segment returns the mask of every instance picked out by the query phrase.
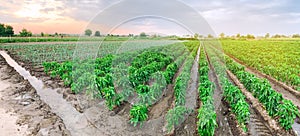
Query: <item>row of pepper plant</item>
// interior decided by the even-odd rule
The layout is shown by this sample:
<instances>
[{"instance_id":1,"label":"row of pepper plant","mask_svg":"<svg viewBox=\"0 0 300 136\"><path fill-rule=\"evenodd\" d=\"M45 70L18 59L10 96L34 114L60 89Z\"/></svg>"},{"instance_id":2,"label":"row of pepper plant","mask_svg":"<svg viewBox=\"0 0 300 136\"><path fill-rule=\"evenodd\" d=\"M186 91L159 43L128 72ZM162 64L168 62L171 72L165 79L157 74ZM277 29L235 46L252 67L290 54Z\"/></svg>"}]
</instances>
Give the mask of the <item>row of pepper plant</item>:
<instances>
[{"instance_id":1,"label":"row of pepper plant","mask_svg":"<svg viewBox=\"0 0 300 136\"><path fill-rule=\"evenodd\" d=\"M148 108L156 102L162 97L163 89L164 91L168 83L170 84L178 68L174 60L178 61L178 56L185 51L185 49L173 43L172 45L161 48L151 48L139 55L135 59L131 64L131 71L129 71L129 75L131 78L131 85L135 88L138 95L138 103L133 105L130 111L130 117L131 117L130 121L135 127L139 122L141 126L146 119L147 121L148 115ZM147 67L151 70L144 74L149 74L141 78L136 76L141 75L137 72L144 72L143 70L139 71L137 70ZM135 78L139 78L141 82L136 82ZM152 81L151 85L149 85L149 81ZM153 67L151 67L153 64L157 64ZM156 65L160 63L160 66Z\"/></svg>"},{"instance_id":2,"label":"row of pepper plant","mask_svg":"<svg viewBox=\"0 0 300 136\"><path fill-rule=\"evenodd\" d=\"M215 128L217 127L216 116L215 108L213 103L214 83L209 80L209 78L208 74L210 69L207 62L205 53L203 47L200 48L199 67L199 84L198 89L199 97L202 103L199 109L198 108L198 112L197 119L198 117L197 125L198 135L205 136L213 136L214 134Z\"/></svg>"},{"instance_id":3,"label":"row of pepper plant","mask_svg":"<svg viewBox=\"0 0 300 136\"><path fill-rule=\"evenodd\" d=\"M253 95L255 97L264 105L269 115L275 119L279 118L278 122L279 122L282 127L287 130L291 129L294 122L295 118L300 116L299 112L297 108L292 102L292 101L284 99L281 94L274 90L271 86L268 80L261 78L256 77L255 75L250 73L246 71L245 70L244 66L241 65L231 59L230 57L226 56L225 58L228 69L234 73L238 78Z\"/></svg>"},{"instance_id":4,"label":"row of pepper plant","mask_svg":"<svg viewBox=\"0 0 300 136\"><path fill-rule=\"evenodd\" d=\"M205 41L205 48L207 49L207 53L211 63L216 73L223 91L223 95L225 99L229 104L229 105L232 109L233 114L235 115L238 123L244 132L248 132L247 125L248 120L249 122L250 116L250 107L248 103L246 101L245 97L239 88L232 83L228 78L226 72L226 66L223 65L223 54L220 52L216 52L215 48L210 45L208 40L206 43Z\"/></svg>"},{"instance_id":5,"label":"row of pepper plant","mask_svg":"<svg viewBox=\"0 0 300 136\"><path fill-rule=\"evenodd\" d=\"M271 40L249 40L251 41L245 40L222 40L223 50L228 54L232 55L244 63L248 66L258 70L262 72L275 78L276 79L292 86L296 89L300 91L300 62L299 55L300 57L299 51L300 49L298 41L290 40L281 40L277 41Z\"/></svg>"},{"instance_id":6,"label":"row of pepper plant","mask_svg":"<svg viewBox=\"0 0 300 136\"><path fill-rule=\"evenodd\" d=\"M190 78L191 69L195 58L196 57L199 45L199 41L191 41L189 42L185 42L184 44L187 49L188 49L189 53L186 57L184 64L183 62L183 67L181 72L177 78L176 78L174 87L175 105L172 109L169 110L166 116L167 122L167 127L168 131L170 131L175 127L181 124L184 120L187 115L192 112L193 109L189 109L184 106L185 104L185 96L188 85Z\"/></svg>"}]
</instances>

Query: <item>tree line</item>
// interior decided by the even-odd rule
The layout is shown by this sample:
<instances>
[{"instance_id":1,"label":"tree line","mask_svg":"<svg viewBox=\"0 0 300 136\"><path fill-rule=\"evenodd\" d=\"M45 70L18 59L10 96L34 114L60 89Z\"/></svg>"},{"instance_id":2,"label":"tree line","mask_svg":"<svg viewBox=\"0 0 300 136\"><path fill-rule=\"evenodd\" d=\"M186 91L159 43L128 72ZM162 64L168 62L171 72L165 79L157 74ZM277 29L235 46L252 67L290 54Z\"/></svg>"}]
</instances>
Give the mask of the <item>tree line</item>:
<instances>
[{"instance_id":1,"label":"tree line","mask_svg":"<svg viewBox=\"0 0 300 136\"><path fill-rule=\"evenodd\" d=\"M3 37L13 36L14 35L14 31L12 26L3 24L0 23L0 36Z\"/></svg>"},{"instance_id":2,"label":"tree line","mask_svg":"<svg viewBox=\"0 0 300 136\"><path fill-rule=\"evenodd\" d=\"M91 36L92 34L92 30L88 29L85 30L85 35L87 36ZM100 31L95 31L94 36L101 36Z\"/></svg>"}]
</instances>

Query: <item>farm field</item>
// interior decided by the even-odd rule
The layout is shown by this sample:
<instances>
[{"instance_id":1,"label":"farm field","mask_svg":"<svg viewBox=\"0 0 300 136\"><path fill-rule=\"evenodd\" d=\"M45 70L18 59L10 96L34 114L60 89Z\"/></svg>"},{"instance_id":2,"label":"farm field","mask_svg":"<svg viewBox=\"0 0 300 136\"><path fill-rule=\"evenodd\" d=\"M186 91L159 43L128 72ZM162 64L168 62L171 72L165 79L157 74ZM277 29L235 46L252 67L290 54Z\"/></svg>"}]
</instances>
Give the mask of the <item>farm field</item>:
<instances>
[{"instance_id":1,"label":"farm field","mask_svg":"<svg viewBox=\"0 0 300 136\"><path fill-rule=\"evenodd\" d=\"M248 66L253 68L264 73L273 77L276 79L294 87L294 89L300 91L300 51L299 53L300 48L299 43L300 45L300 40L256 40L250 41L226 40L222 40L223 50L229 55L231 55L238 59Z\"/></svg>"},{"instance_id":2,"label":"farm field","mask_svg":"<svg viewBox=\"0 0 300 136\"><path fill-rule=\"evenodd\" d=\"M152 40L104 41L100 44L92 42L68 43L54 43L4 44L0 46L2 56L8 61L10 57L29 72L34 77L43 84L53 93L62 95L61 99L70 105L69 107L74 109L73 113L85 119L88 123L79 123L79 127L67 123L71 118L61 117L66 123L66 129L70 131L70 135L90 135L91 131L101 135L296 135L299 128L299 97L296 90L299 90L300 72L300 51L299 40L222 40L218 41L210 39L202 40L179 41L175 40ZM252 68L278 80L274 82L258 73L249 70L248 67ZM59 109L54 112L59 115L65 115L64 111ZM281 85L285 85L296 92L292 92ZM32 86L37 85L33 81ZM225 53L221 52L223 47Z\"/></svg>"}]
</instances>

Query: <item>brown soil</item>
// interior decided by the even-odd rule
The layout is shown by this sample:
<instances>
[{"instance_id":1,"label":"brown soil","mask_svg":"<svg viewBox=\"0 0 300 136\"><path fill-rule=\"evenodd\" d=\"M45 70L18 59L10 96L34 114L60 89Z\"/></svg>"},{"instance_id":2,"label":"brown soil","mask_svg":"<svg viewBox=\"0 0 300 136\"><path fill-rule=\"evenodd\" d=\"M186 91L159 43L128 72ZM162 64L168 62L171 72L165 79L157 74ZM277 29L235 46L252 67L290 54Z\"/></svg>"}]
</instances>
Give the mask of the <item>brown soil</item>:
<instances>
[{"instance_id":1,"label":"brown soil","mask_svg":"<svg viewBox=\"0 0 300 136\"><path fill-rule=\"evenodd\" d=\"M149 119L156 119L166 114L169 108L172 104L172 102L174 101L174 97L173 93L174 93L173 87L174 89L174 84L170 84L167 86L166 93L166 94L161 97L163 98L159 100L161 101L156 102L156 104L154 104L154 105L150 107L149 112Z\"/></svg>"},{"instance_id":2,"label":"brown soil","mask_svg":"<svg viewBox=\"0 0 300 136\"><path fill-rule=\"evenodd\" d=\"M65 127L62 120L56 114L52 113L50 107L42 101L41 101L39 96L37 95L36 90L32 88L28 81L23 79L14 69L7 65L1 55L0 58L0 87L0 104L1 102L0 110L1 126L0 130L2 135L70 135L69 131Z\"/></svg>"}]
</instances>

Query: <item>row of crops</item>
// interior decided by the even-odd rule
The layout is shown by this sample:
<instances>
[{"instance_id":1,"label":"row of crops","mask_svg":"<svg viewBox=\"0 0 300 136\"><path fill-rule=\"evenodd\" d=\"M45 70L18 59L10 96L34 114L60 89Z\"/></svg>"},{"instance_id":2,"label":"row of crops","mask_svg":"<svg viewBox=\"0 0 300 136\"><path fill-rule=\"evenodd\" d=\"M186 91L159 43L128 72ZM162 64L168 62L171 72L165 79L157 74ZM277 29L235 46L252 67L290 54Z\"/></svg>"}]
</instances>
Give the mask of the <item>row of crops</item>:
<instances>
[{"instance_id":1,"label":"row of crops","mask_svg":"<svg viewBox=\"0 0 300 136\"><path fill-rule=\"evenodd\" d=\"M62 62L67 61L78 58L83 55L86 55L81 58L88 58L88 54L92 57L96 56L99 57L104 57L110 54L118 54L132 52L149 48L155 46L167 45L177 42L175 41L166 40L162 41L145 40L143 41L132 40L130 41L120 41L86 42L71 43L39 44L33 44L25 45L21 44L17 45L8 45L0 46L0 49L6 50L10 52L10 55L14 55L20 59L24 62L28 62L32 65L40 65L44 62L48 62L53 61Z\"/></svg>"},{"instance_id":2,"label":"row of crops","mask_svg":"<svg viewBox=\"0 0 300 136\"><path fill-rule=\"evenodd\" d=\"M293 86L298 90L300 90L300 56L299 49L300 51L299 41L286 41L288 40L280 41L260 40L250 41L228 40L223 40L222 43L224 51L229 54L232 55L238 59L243 62L248 66L252 67L260 71L277 79Z\"/></svg>"},{"instance_id":3,"label":"row of crops","mask_svg":"<svg viewBox=\"0 0 300 136\"><path fill-rule=\"evenodd\" d=\"M169 132L179 127L192 112L197 112L195 125L196 125L198 135L214 135L217 127L217 114L215 108L214 92L217 85L221 87L222 96L230 108L240 128L245 132L249 130L250 110L250 106L241 90L227 77L226 70L230 70L254 97L260 101L266 110L270 117L276 120L284 129L288 130L292 128L295 118L300 116L299 112L295 105L290 101L283 98L281 94L275 91L267 80L258 78L256 76L245 71L245 67L241 65L219 52L210 41L206 41L204 45L199 47L199 41L192 41L177 43L168 41L138 42L133 41L125 42L110 42L106 41L99 47L92 43L79 47L75 44L45 45L33 45L1 46L1 47L25 62L30 62L34 65L42 65L46 74L52 77L58 77L63 81L65 86L70 88L74 94L85 93L92 98L104 100L106 105L109 110L113 110L125 103L130 103L129 116L129 122L135 126L141 124L149 119L149 110L162 99L167 90L172 90L174 95L172 104L169 106L165 115L167 129ZM199 109L192 109L186 106L188 93L191 80L191 70L200 47L198 74L199 72L198 85L198 96L200 101L200 105ZM251 62L267 54L258 57L254 55L256 49L251 49L245 53L240 51L241 56L235 55L240 48L249 48L255 45L243 46L231 46L230 42L236 44L243 41L225 41L225 51L243 61L247 60L243 55L252 53ZM211 82L209 74L211 72L215 73L219 81L215 83ZM252 65L250 66L262 68L257 70L265 71L262 66L266 60L259 60L258 66ZM85 57L86 53L96 49L97 58L91 58L94 54ZM286 77L287 82L297 86L294 82L294 78ZM268 60L270 66L279 67L280 65L274 63ZM284 63L288 65L295 65L287 59ZM83 56L73 58L77 54L81 54ZM291 75L298 72L291 70ZM167 89L171 83L173 88ZM276 78L282 80L279 74ZM245 60L241 59L243 56Z\"/></svg>"},{"instance_id":4,"label":"row of crops","mask_svg":"<svg viewBox=\"0 0 300 136\"><path fill-rule=\"evenodd\" d=\"M232 83L228 78L226 72L226 68L223 64L223 56L221 53L217 52L216 51L214 47L212 47L206 43L205 42L207 53L208 55L209 53L209 58L212 65L218 77L221 87L223 91L223 96L227 102L228 102L230 107L232 108L232 112L236 117L238 124L243 130L244 132L248 132L247 125L247 124L250 118L250 107L248 103L247 103L244 95L239 88Z\"/></svg>"},{"instance_id":5,"label":"row of crops","mask_svg":"<svg viewBox=\"0 0 300 136\"><path fill-rule=\"evenodd\" d=\"M185 60L182 66L182 68L179 74L175 80L175 84L173 89L174 91L175 102L175 106L169 110L166 116L167 120L167 127L168 131L170 131L174 128L181 124L187 116L191 113L193 109L189 109L188 107L185 107L186 100L186 96L189 80L190 82L190 75L192 66L195 58L197 54L197 51L199 46L199 42L190 42L186 44L185 44L188 50L189 54L180 56L181 60Z\"/></svg>"},{"instance_id":6,"label":"row of crops","mask_svg":"<svg viewBox=\"0 0 300 136\"><path fill-rule=\"evenodd\" d=\"M185 42L183 47L182 45L177 43L160 47L154 47L144 50L140 50L112 55L111 54L94 60L90 59L86 60L68 61L61 63L54 61L43 63L44 69L46 73L53 77L60 77L64 82L67 87L68 85L75 94L84 91L93 98L104 99L107 107L111 110L122 104L125 100L132 104L130 111L130 121L134 126L148 119L148 109L154 104L161 99L162 94L168 84L172 84L175 73L177 73L180 67L182 66L182 70L176 79L174 88L175 102L175 107L167 113L172 113L172 110L183 108L187 111L187 108L184 108L186 90L189 82L190 72L199 44L198 42ZM178 124L180 120L171 121L169 117L168 121L170 127L174 126L171 124ZM185 116L179 116L176 111L176 114L169 114L174 120L173 116L177 116L178 118L182 118ZM135 100L130 96L136 96Z\"/></svg>"},{"instance_id":7,"label":"row of crops","mask_svg":"<svg viewBox=\"0 0 300 136\"><path fill-rule=\"evenodd\" d=\"M235 62L230 58L227 55L225 59L226 60L226 64L227 68L235 74L241 82L245 85L246 89L250 91L253 95L255 97L264 105L267 111L270 116L276 119L279 118L278 122L279 122L282 127L287 130L292 128L292 126L294 123L295 118L300 115L298 110L296 106L289 100L284 99L281 94L274 90L271 86L268 80L264 79L261 79L250 73L245 71L243 66Z\"/></svg>"},{"instance_id":8,"label":"row of crops","mask_svg":"<svg viewBox=\"0 0 300 136\"><path fill-rule=\"evenodd\" d=\"M253 96L259 100L262 103L270 117L274 118L283 128L287 130L291 129L294 122L295 118L300 116L299 112L296 106L289 100L284 99L281 94L274 90L266 79L262 79L255 76L255 75L245 71L245 67L232 60L229 56L225 56L225 61L220 63L226 63L226 68L222 68L227 69L231 71L240 81L244 85L247 90L251 92ZM237 115L238 123L245 122L249 119L250 112L246 108L249 107L245 101L242 93L237 89L231 89L237 91L233 93L229 93L224 88L224 95L228 102L229 101L233 100L227 96L231 97L235 96L243 99L239 102L235 100L234 104L239 105L240 111ZM222 53L217 50L213 46L213 44L208 42L209 50L219 57L214 58L219 58ZM218 66L215 66L217 74L218 72ZM223 69L223 75L227 75L226 74ZM222 84L222 78L220 78L221 82ZM239 115L245 115L240 117ZM234 107L233 110L234 112Z\"/></svg>"},{"instance_id":9,"label":"row of crops","mask_svg":"<svg viewBox=\"0 0 300 136\"><path fill-rule=\"evenodd\" d=\"M66 37L60 36L56 36L54 37L0 37L0 43L16 43L33 42L77 42L78 40L81 41L99 41L103 40L108 41L124 41L129 39L129 37L113 37L109 36L105 37L74 37L64 36Z\"/></svg>"},{"instance_id":10,"label":"row of crops","mask_svg":"<svg viewBox=\"0 0 300 136\"><path fill-rule=\"evenodd\" d=\"M213 103L214 103L213 97L214 89L215 84L209 80L209 75L208 77L209 69L210 69L206 57L204 49L204 47L200 48L199 68L199 82L198 91L199 97L202 103L199 108L198 111L197 120L198 118L197 125L198 135L214 135L215 128L217 127L216 116L215 108Z\"/></svg>"}]
</instances>

